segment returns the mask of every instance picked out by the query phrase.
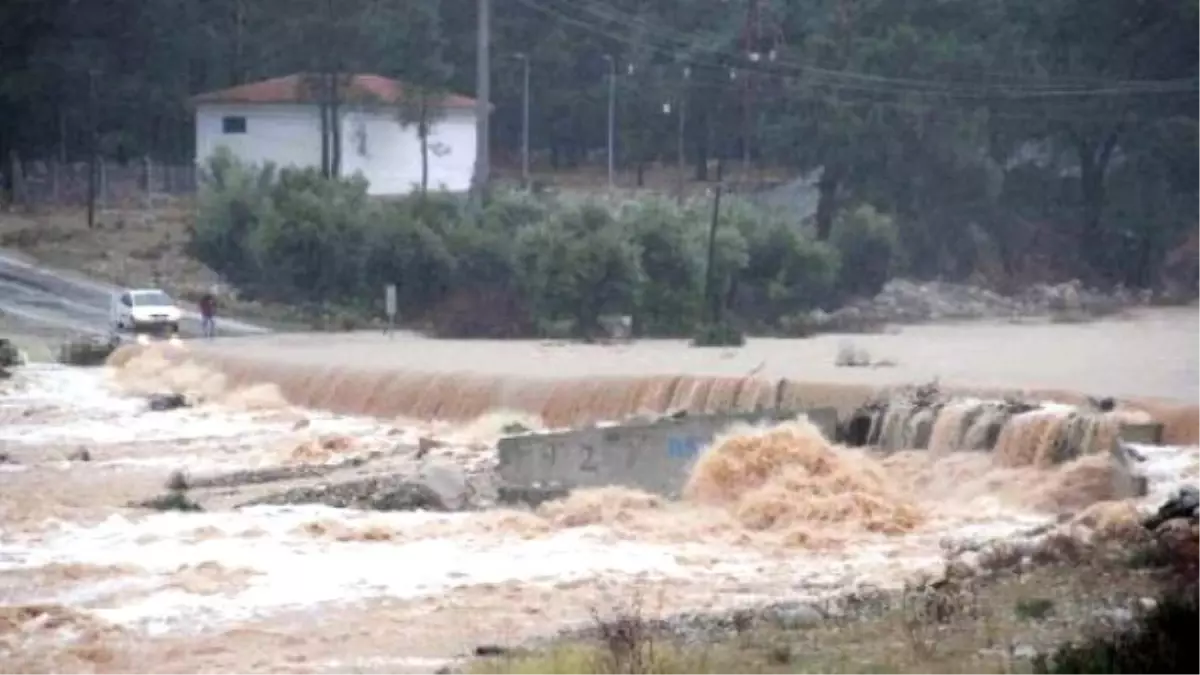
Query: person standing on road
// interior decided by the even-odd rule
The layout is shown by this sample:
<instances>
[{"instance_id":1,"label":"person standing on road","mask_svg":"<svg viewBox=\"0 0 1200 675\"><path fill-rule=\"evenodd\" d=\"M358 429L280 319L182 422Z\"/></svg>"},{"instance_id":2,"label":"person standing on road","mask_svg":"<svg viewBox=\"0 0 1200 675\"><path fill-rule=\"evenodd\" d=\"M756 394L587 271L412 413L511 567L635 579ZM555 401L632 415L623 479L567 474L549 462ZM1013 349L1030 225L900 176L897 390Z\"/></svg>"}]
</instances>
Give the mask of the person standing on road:
<instances>
[{"instance_id":1,"label":"person standing on road","mask_svg":"<svg viewBox=\"0 0 1200 675\"><path fill-rule=\"evenodd\" d=\"M210 339L215 336L215 322L216 302L215 293L211 290L203 295L199 301L199 307L201 318L201 325L203 336Z\"/></svg>"}]
</instances>

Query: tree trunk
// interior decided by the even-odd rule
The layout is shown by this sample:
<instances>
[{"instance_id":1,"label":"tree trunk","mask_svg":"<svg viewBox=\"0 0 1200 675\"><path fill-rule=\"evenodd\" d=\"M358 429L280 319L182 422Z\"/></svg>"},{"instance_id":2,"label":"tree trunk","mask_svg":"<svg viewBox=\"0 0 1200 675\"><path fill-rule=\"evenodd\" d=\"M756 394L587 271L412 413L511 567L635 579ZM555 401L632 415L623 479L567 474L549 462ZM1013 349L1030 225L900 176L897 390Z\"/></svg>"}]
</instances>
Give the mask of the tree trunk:
<instances>
[{"instance_id":1,"label":"tree trunk","mask_svg":"<svg viewBox=\"0 0 1200 675\"><path fill-rule=\"evenodd\" d=\"M1104 168L1098 165L1088 152L1081 155L1080 176L1083 220L1082 220L1081 243L1088 244L1099 234L1101 217L1105 195L1104 182Z\"/></svg>"},{"instance_id":2,"label":"tree trunk","mask_svg":"<svg viewBox=\"0 0 1200 675\"><path fill-rule=\"evenodd\" d=\"M321 152L321 172L323 177L330 178L330 165L329 108L328 77L326 73L321 73L320 78L319 94L320 98L319 108L320 118Z\"/></svg>"},{"instance_id":3,"label":"tree trunk","mask_svg":"<svg viewBox=\"0 0 1200 675\"><path fill-rule=\"evenodd\" d=\"M428 134L424 133L420 139L421 145L422 172L421 185L421 190L422 194L426 194L428 187Z\"/></svg>"},{"instance_id":4,"label":"tree trunk","mask_svg":"<svg viewBox=\"0 0 1200 675\"><path fill-rule=\"evenodd\" d=\"M235 0L233 16L233 26L234 30L233 43L230 67L230 79L233 86L245 82L244 33L245 16L244 7L244 0Z\"/></svg>"},{"instance_id":5,"label":"tree trunk","mask_svg":"<svg viewBox=\"0 0 1200 675\"><path fill-rule=\"evenodd\" d=\"M818 182L818 188L819 198L816 213L816 220L817 238L821 241L827 241L830 237L837 208L837 194L840 186L841 176L841 170L827 164L823 167L821 177Z\"/></svg>"},{"instance_id":6,"label":"tree trunk","mask_svg":"<svg viewBox=\"0 0 1200 675\"><path fill-rule=\"evenodd\" d=\"M420 190L422 195L427 194L428 182L428 137L429 133L428 110L425 101L422 99L418 129L421 158L421 183Z\"/></svg>"},{"instance_id":7,"label":"tree trunk","mask_svg":"<svg viewBox=\"0 0 1200 675\"><path fill-rule=\"evenodd\" d=\"M702 122L694 127L702 130L697 134L696 153L695 180L699 182L708 182L708 167L710 140L712 132L711 123L712 116L706 107L702 112L703 118Z\"/></svg>"},{"instance_id":8,"label":"tree trunk","mask_svg":"<svg viewBox=\"0 0 1200 675\"><path fill-rule=\"evenodd\" d=\"M644 187L644 180L645 162L640 159L638 160L636 170L636 185L639 189Z\"/></svg>"},{"instance_id":9,"label":"tree trunk","mask_svg":"<svg viewBox=\"0 0 1200 675\"><path fill-rule=\"evenodd\" d=\"M330 113L330 123L332 135L331 140L331 152L330 173L331 177L336 178L340 177L341 163L341 126L340 103L340 81L341 74L335 71L332 77Z\"/></svg>"},{"instance_id":10,"label":"tree trunk","mask_svg":"<svg viewBox=\"0 0 1200 675\"><path fill-rule=\"evenodd\" d=\"M1108 167L1119 137L1126 122L1122 118L1098 144L1079 135L1074 136L1080 167L1080 183L1082 206L1082 226L1079 232L1080 240L1078 245L1092 265L1101 264L1105 246L1101 240L1101 222L1107 196L1105 181Z\"/></svg>"}]
</instances>

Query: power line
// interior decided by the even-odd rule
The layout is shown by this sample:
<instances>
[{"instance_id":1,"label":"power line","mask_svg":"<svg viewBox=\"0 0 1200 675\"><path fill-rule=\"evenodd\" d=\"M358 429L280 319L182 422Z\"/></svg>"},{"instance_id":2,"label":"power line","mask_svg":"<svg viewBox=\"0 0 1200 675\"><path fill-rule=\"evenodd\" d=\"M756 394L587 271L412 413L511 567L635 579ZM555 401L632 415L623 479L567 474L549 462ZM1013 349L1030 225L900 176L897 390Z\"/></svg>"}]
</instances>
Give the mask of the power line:
<instances>
[{"instance_id":1,"label":"power line","mask_svg":"<svg viewBox=\"0 0 1200 675\"><path fill-rule=\"evenodd\" d=\"M1010 89L1023 88L1034 91L1060 89L1074 85L1081 91L1095 91L1100 84L1105 89L1156 90L1164 84L1187 84L1195 88L1195 80L1117 80L1070 78L1055 78L1051 80L1025 84L1020 87L1009 85ZM867 82L901 84L941 90L951 86L962 86L963 82L910 79L844 70L836 70L791 62L776 56L774 62L779 66L814 75ZM570 0L569 6L579 7L596 17L625 27L631 25L646 26L640 17L633 17L611 7L598 5L587 0ZM694 41L684 34L667 28L657 27L655 33L669 37L673 32L675 41L684 45L695 45ZM712 53L717 56L732 56L714 49ZM975 85L969 88L978 91L980 87Z\"/></svg>"},{"instance_id":2,"label":"power line","mask_svg":"<svg viewBox=\"0 0 1200 675\"><path fill-rule=\"evenodd\" d=\"M909 79L799 65L781 59L762 61L744 60L732 54L713 50L707 56L725 61L713 62L692 54L685 59L690 63L703 67L731 69L748 73L760 73L783 77L805 76L804 84L837 90L963 98L1013 99L1106 97L1161 94L1183 94L1196 95L1198 83L1192 79L1111 82L1102 87L1068 87L1062 84L1039 84L1035 86L966 85L956 82ZM627 46L644 47L659 54L678 57L689 51L688 47L649 37L640 44L623 35L599 28L594 23L575 17L547 4L548 0L517 0L523 5L548 17ZM571 0L571 6L581 8L594 16L629 27L631 21L628 15L622 20L610 11L598 10L584 0Z\"/></svg>"}]
</instances>

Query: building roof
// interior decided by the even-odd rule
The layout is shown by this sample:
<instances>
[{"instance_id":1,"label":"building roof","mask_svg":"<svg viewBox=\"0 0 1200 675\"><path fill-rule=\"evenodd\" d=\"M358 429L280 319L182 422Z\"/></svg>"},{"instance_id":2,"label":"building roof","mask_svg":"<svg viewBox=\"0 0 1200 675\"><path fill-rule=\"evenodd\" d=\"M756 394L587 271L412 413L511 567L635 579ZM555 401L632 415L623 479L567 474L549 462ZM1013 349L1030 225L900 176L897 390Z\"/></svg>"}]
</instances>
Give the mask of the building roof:
<instances>
[{"instance_id":1,"label":"building roof","mask_svg":"<svg viewBox=\"0 0 1200 675\"><path fill-rule=\"evenodd\" d=\"M240 85L231 88L199 94L191 99L194 104L221 103L252 104L280 104L317 102L318 98L314 86L315 77L302 73L289 75ZM397 104L405 99L405 85L399 81L373 74L357 74L349 76L349 83L342 83L342 101L353 102L371 102L383 104ZM455 94L448 94L442 104L451 108L473 108L476 100Z\"/></svg>"}]
</instances>

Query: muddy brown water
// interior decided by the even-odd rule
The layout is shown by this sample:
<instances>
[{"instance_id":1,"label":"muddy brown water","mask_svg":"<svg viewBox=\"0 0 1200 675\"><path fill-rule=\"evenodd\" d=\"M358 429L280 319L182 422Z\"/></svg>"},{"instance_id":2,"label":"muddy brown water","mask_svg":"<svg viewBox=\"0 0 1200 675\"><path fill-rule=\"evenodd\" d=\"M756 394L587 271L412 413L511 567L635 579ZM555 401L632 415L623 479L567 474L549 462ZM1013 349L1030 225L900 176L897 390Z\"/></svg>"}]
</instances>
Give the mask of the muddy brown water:
<instances>
[{"instance_id":1,"label":"muddy brown water","mask_svg":"<svg viewBox=\"0 0 1200 675\"><path fill-rule=\"evenodd\" d=\"M439 659L463 653L477 643L519 641L570 621L587 621L592 608L609 606L644 591L666 608L698 609L739 597L771 597L795 591L800 578L780 561L795 560L805 549L844 552L847 566L860 541L893 541L904 531L916 537L895 551L897 570L905 556L935 552L943 522L986 522L992 498L1047 513L1075 510L1108 497L1101 488L1110 484L1102 457L1091 457L1059 470L993 466L986 455L903 453L881 461L835 452L800 431L780 429L753 442L741 437L695 477L692 503L669 505L618 489L586 495L536 514L483 514L479 520L420 528L382 529L316 519L308 534L351 547L360 539L385 549L428 538L472 537L501 542L546 538L573 527L601 524L615 541L714 546L704 556L732 551L759 556L760 574L694 582L687 578L646 581L609 576L543 585L521 581L465 586L438 596L315 605L241 621L198 635L167 634L156 637L98 622L81 608L54 608L49 622L21 617L22 630L0 635L0 661L10 670L311 672L432 670ZM554 424L680 407L702 410L748 407L780 397L792 403L852 405L881 386L931 381L977 390L1046 390L1136 399L1181 416L1176 432L1194 431L1197 394L1197 309L1143 311L1133 317L1085 324L1017 325L990 323L907 327L897 334L819 337L808 340L751 340L744 349L692 349L677 341L645 341L616 347L534 342L437 341L402 335L278 335L185 344L183 350L125 350L113 360L121 375L189 387L228 407L271 410L282 403L268 389L273 386L293 403L345 412L422 418L469 419L491 408L519 409ZM25 517L31 529L49 513L79 521L103 494L111 512L128 498L160 486L166 469L97 473L83 466L64 472L49 466L8 477L13 487L46 497ZM246 583L239 568L213 557L180 570L171 583L238 594ZM140 571L76 565L37 571L39 585L70 588ZM834 366L835 352L846 338L896 366L849 370ZM677 564L714 568L719 561L688 561L681 547ZM133 449L96 447L98 458L133 453ZM767 481L756 468L785 465L806 471L766 471ZM280 439L282 456L292 458L295 442ZM30 505L23 498L9 505L10 512ZM63 641L59 629L84 636ZM79 498L54 499L63 489ZM797 501L797 492L820 498ZM16 587L31 579L13 576Z\"/></svg>"},{"instance_id":2,"label":"muddy brown water","mask_svg":"<svg viewBox=\"0 0 1200 675\"><path fill-rule=\"evenodd\" d=\"M697 412L750 409L777 401L792 406L835 406L846 412L881 388L933 381L968 394L995 395L1018 392L1073 403L1083 395L1115 397L1145 408L1167 424L1168 440L1195 443L1200 385L1198 310L1194 307L1138 310L1126 316L1079 324L988 322L907 326L887 335L823 335L808 339L752 339L742 348L692 348L678 340L645 340L623 345L591 345L537 341L430 340L407 333L388 337L376 333L271 335L202 342L195 341L162 353L170 361L192 360L221 372L230 386L273 382L292 403L344 413L469 421L489 410L504 408L536 414L555 427L682 408ZM837 350L847 339L869 351L874 361L890 361L889 366L850 368L835 366ZM114 363L123 364L145 348L131 348L115 354Z\"/></svg>"}]
</instances>

